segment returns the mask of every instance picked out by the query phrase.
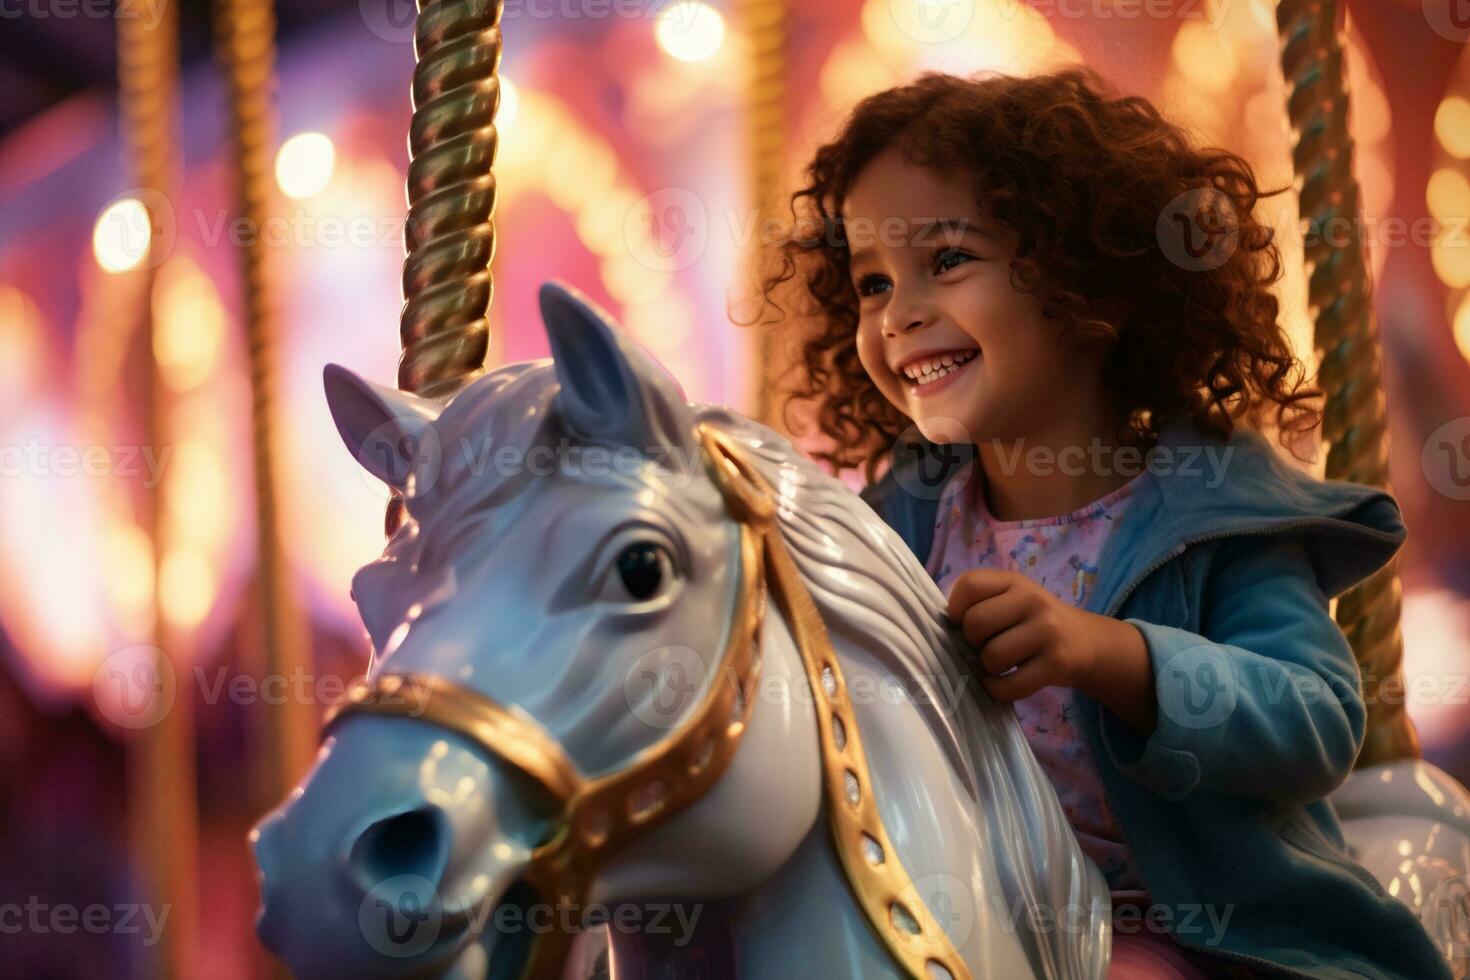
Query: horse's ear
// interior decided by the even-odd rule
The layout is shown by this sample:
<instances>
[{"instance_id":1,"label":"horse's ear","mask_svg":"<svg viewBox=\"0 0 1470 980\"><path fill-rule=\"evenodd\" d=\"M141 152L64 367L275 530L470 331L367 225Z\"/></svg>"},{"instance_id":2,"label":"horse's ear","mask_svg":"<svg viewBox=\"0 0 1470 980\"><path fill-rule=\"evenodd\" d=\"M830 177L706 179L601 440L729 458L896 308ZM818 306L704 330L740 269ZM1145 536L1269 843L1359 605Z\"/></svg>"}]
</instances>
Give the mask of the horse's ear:
<instances>
[{"instance_id":1,"label":"horse's ear","mask_svg":"<svg viewBox=\"0 0 1470 980\"><path fill-rule=\"evenodd\" d=\"M676 458L686 461L697 446L694 420L681 387L667 370L623 332L588 298L563 282L551 281L540 287L539 302L561 388L556 397L559 412L572 431L585 440L611 446L630 445L647 456L667 447L682 449Z\"/></svg>"},{"instance_id":2,"label":"horse's ear","mask_svg":"<svg viewBox=\"0 0 1470 980\"><path fill-rule=\"evenodd\" d=\"M442 409L439 404L402 391L369 382L340 365L328 364L324 370L324 387L331 415L344 442L362 466L375 476L399 491L409 491L416 471L438 445L431 427Z\"/></svg>"}]
</instances>

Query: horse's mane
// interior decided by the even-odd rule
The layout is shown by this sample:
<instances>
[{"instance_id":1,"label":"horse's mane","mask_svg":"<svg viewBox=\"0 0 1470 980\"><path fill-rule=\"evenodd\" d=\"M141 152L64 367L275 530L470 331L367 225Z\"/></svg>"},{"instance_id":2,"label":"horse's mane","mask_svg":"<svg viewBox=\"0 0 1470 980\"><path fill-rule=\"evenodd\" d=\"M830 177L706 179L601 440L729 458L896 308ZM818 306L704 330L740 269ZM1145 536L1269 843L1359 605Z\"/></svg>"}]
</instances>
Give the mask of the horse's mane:
<instances>
[{"instance_id":1,"label":"horse's mane","mask_svg":"<svg viewBox=\"0 0 1470 980\"><path fill-rule=\"evenodd\" d=\"M928 689L929 696L913 702L984 820L977 820L982 846L993 858L1004 879L1008 912L1023 898L1059 918L1065 910L1083 910L1097 939L1086 863L1050 783L1034 757L1011 707L991 699L970 672L968 646L947 617L947 600L902 539L841 481L828 474L770 428L719 406L692 406L696 416L735 438L777 495L780 531L836 645L859 649L882 671L903 681L905 690ZM1046 965L1045 976L1098 977L1097 957L1107 952L1083 933L1059 927L1039 935L1032 962ZM884 773L873 772L881 804ZM949 679L944 691L933 690L939 677ZM945 692L961 692L956 701Z\"/></svg>"}]
</instances>

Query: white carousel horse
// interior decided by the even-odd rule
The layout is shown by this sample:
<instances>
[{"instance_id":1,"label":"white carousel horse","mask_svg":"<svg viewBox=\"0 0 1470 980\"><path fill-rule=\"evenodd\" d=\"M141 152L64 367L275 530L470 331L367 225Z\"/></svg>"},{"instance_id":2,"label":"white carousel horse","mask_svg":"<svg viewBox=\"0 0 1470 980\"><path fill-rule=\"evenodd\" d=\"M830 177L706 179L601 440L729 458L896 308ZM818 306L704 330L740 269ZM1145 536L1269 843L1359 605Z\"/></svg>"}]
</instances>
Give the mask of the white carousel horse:
<instances>
[{"instance_id":1,"label":"white carousel horse","mask_svg":"<svg viewBox=\"0 0 1470 980\"><path fill-rule=\"evenodd\" d=\"M375 650L367 684L329 722L326 743L308 779L255 833L263 896L259 935L300 976L548 977L579 958L568 940L605 908L614 965L659 962L679 976L830 977L1103 977L1108 968L1110 907L1102 876L1080 850L1015 720L974 683L941 594L901 541L842 483L825 475L773 431L718 407L688 406L673 379L574 293L551 284L540 297L555 360L514 364L484 375L444 408L329 367L325 385L338 428L366 468L407 495L407 521L352 586ZM1357 770L1333 796L1352 856L1420 916L1462 978L1470 951L1470 793L1431 764L1417 759ZM549 916L570 930L535 925L538 908Z\"/></svg>"},{"instance_id":2,"label":"white carousel horse","mask_svg":"<svg viewBox=\"0 0 1470 980\"><path fill-rule=\"evenodd\" d=\"M540 294L553 360L512 364L480 377L444 408L329 367L326 392L338 430L366 468L405 495L408 516L379 559L356 575L352 589L375 650L366 681L328 721L323 751L300 788L252 834L263 885L259 934L298 976L554 977L568 972L571 935L607 910L613 965L658 962L667 976L986 977L1103 980L1109 964L1111 907L1103 877L1082 852L1010 709L993 702L968 672L963 641L945 615L945 598L902 542L860 499L770 429L718 407L687 404L674 379L573 291L550 284Z\"/></svg>"},{"instance_id":3,"label":"white carousel horse","mask_svg":"<svg viewBox=\"0 0 1470 980\"><path fill-rule=\"evenodd\" d=\"M1423 759L1406 759L1359 768L1329 798L1341 821L1348 853L1377 879L1389 893L1414 910L1447 959L1457 980L1470 977L1470 791L1442 770Z\"/></svg>"}]
</instances>

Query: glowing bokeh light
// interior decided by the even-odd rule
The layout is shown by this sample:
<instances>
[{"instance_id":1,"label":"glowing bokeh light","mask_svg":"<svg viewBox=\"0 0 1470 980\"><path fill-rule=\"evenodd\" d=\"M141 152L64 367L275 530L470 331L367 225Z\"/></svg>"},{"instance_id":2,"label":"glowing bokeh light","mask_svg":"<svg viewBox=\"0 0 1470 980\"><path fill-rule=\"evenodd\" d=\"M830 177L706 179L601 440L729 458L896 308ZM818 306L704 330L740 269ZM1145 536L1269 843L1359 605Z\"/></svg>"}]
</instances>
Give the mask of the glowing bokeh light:
<instances>
[{"instance_id":1,"label":"glowing bokeh light","mask_svg":"<svg viewBox=\"0 0 1470 980\"><path fill-rule=\"evenodd\" d=\"M1179 73L1191 83L1204 91L1216 93L1226 90L1236 78L1239 66L1235 50L1220 31L1211 29L1202 22L1191 22L1181 27L1175 37L1172 52L1174 62Z\"/></svg>"},{"instance_id":2,"label":"glowing bokeh light","mask_svg":"<svg viewBox=\"0 0 1470 980\"><path fill-rule=\"evenodd\" d=\"M499 131L503 133L508 130L514 125L519 109L519 91L512 81L502 74L499 79L500 91L500 101L495 114L494 124Z\"/></svg>"},{"instance_id":3,"label":"glowing bokeh light","mask_svg":"<svg viewBox=\"0 0 1470 980\"><path fill-rule=\"evenodd\" d=\"M651 267L643 262L638 255L626 251L605 256L600 263L600 271L604 286L615 301L621 305L626 305L636 301L647 301L656 298L665 292L669 285L670 274L666 270Z\"/></svg>"},{"instance_id":4,"label":"glowing bokeh light","mask_svg":"<svg viewBox=\"0 0 1470 980\"><path fill-rule=\"evenodd\" d=\"M1444 284L1452 288L1464 288L1470 285L1470 250L1441 239L1434 242L1431 251L1431 263L1436 273Z\"/></svg>"},{"instance_id":5,"label":"glowing bokeh light","mask_svg":"<svg viewBox=\"0 0 1470 980\"><path fill-rule=\"evenodd\" d=\"M1431 214L1441 222L1450 223L1457 221L1459 217L1470 213L1470 181L1456 169L1441 168L1431 175L1426 188L1426 203ZM1431 250L1431 262L1438 276L1445 284L1454 288L1470 287L1470 250L1460 245L1453 236L1440 236L1433 244Z\"/></svg>"},{"instance_id":6,"label":"glowing bokeh light","mask_svg":"<svg viewBox=\"0 0 1470 980\"><path fill-rule=\"evenodd\" d=\"M154 553L151 541L143 529L128 520L118 519L108 523L104 530L102 544L102 565L104 593L118 620L119 628L132 639L141 640L152 630L153 622Z\"/></svg>"},{"instance_id":7,"label":"glowing bokeh light","mask_svg":"<svg viewBox=\"0 0 1470 980\"><path fill-rule=\"evenodd\" d=\"M707 60L719 51L725 36L725 24L722 15L707 3L693 1L667 5L658 19L656 29L657 43L668 55L682 61L695 62Z\"/></svg>"},{"instance_id":8,"label":"glowing bokeh light","mask_svg":"<svg viewBox=\"0 0 1470 980\"><path fill-rule=\"evenodd\" d=\"M114 201L98 216L93 233L93 252L98 265L106 271L116 273L135 269L146 259L153 234L152 221L146 206L138 199L129 197Z\"/></svg>"},{"instance_id":9,"label":"glowing bokeh light","mask_svg":"<svg viewBox=\"0 0 1470 980\"><path fill-rule=\"evenodd\" d=\"M41 377L41 359L43 347L43 327L40 314L34 302L23 292L13 287L0 285L0 394L1 399L21 398Z\"/></svg>"},{"instance_id":10,"label":"glowing bokeh light","mask_svg":"<svg viewBox=\"0 0 1470 980\"><path fill-rule=\"evenodd\" d=\"M1470 158L1470 101L1461 96L1456 95L1445 98L1440 104L1435 114L1434 129L1438 140L1448 153L1458 159Z\"/></svg>"},{"instance_id":11,"label":"glowing bokeh light","mask_svg":"<svg viewBox=\"0 0 1470 980\"><path fill-rule=\"evenodd\" d=\"M964 75L991 69L1012 72L1029 72L1076 59L1075 51L1060 43L1047 18L1026 4L956 4L943 0L867 0L860 15L863 35L871 49L866 57L879 61L897 76L895 82L910 77L915 71L932 70ZM849 52L833 52L876 88L888 83L878 82L876 67L862 63ZM839 90L849 86L828 76L822 80L826 90ZM861 86L868 83L857 81L851 84Z\"/></svg>"},{"instance_id":12,"label":"glowing bokeh light","mask_svg":"<svg viewBox=\"0 0 1470 980\"><path fill-rule=\"evenodd\" d=\"M291 137L281 147L277 155L275 168L277 183L284 194L295 199L309 198L323 190L331 180L336 161L335 147L328 137L320 133L308 132Z\"/></svg>"},{"instance_id":13,"label":"glowing bokeh light","mask_svg":"<svg viewBox=\"0 0 1470 980\"><path fill-rule=\"evenodd\" d=\"M1404 675L1409 684L1404 694L1407 709L1425 745L1446 745L1464 737L1470 729L1470 720L1455 696L1445 696L1455 689L1445 686L1463 670L1464 652L1470 642L1470 603L1446 588L1423 591L1404 591L1401 618L1404 643Z\"/></svg>"},{"instance_id":14,"label":"glowing bokeh light","mask_svg":"<svg viewBox=\"0 0 1470 980\"><path fill-rule=\"evenodd\" d=\"M27 414L8 417L0 434L0 444L22 448L22 454L7 456L5 478L0 480L0 510L26 518L12 522L0 544L0 615L15 649L20 650L31 673L49 684L65 687L89 685L97 665L105 654L107 629L103 616L97 554L96 487L104 480L82 470L82 444L57 404L31 405Z\"/></svg>"},{"instance_id":15,"label":"glowing bokeh light","mask_svg":"<svg viewBox=\"0 0 1470 980\"><path fill-rule=\"evenodd\" d=\"M226 468L218 447L208 439L188 438L178 445L167 463L165 487L166 516L165 541L185 541L198 547L211 548L219 543L229 518L229 499Z\"/></svg>"},{"instance_id":16,"label":"glowing bokeh light","mask_svg":"<svg viewBox=\"0 0 1470 980\"><path fill-rule=\"evenodd\" d=\"M167 263L161 271L155 294L156 327L153 339L154 354L164 380L174 391L186 391L199 385L208 379L218 365L226 332L226 314L219 294L207 276L189 259L179 256Z\"/></svg>"},{"instance_id":17,"label":"glowing bokeh light","mask_svg":"<svg viewBox=\"0 0 1470 980\"><path fill-rule=\"evenodd\" d=\"M176 627L189 628L198 625L209 612L215 597L215 575L210 563L204 556L193 550L177 549L166 554L161 566L159 587L160 609L165 619Z\"/></svg>"},{"instance_id":18,"label":"glowing bokeh light","mask_svg":"<svg viewBox=\"0 0 1470 980\"><path fill-rule=\"evenodd\" d=\"M1447 221L1459 216L1470 214L1470 184L1465 175L1455 169L1441 168L1431 175L1426 188L1426 202L1431 214L1442 221Z\"/></svg>"},{"instance_id":19,"label":"glowing bokeh light","mask_svg":"<svg viewBox=\"0 0 1470 980\"><path fill-rule=\"evenodd\" d=\"M1470 294L1466 294L1462 298L1453 320L1453 336L1462 355L1466 360L1470 362Z\"/></svg>"},{"instance_id":20,"label":"glowing bokeh light","mask_svg":"<svg viewBox=\"0 0 1470 980\"><path fill-rule=\"evenodd\" d=\"M576 217L576 231L578 236L589 249L601 256L617 254L628 249L623 233L624 219L638 204L638 198L626 188L615 188L590 199Z\"/></svg>"}]
</instances>

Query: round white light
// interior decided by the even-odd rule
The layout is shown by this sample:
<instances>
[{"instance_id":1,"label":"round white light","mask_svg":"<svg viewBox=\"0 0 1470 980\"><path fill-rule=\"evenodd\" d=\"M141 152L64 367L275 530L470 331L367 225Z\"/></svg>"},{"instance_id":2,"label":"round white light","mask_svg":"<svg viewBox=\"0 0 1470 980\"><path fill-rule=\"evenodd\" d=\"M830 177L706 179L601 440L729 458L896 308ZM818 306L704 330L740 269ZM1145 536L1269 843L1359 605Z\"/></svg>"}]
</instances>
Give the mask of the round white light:
<instances>
[{"instance_id":1,"label":"round white light","mask_svg":"<svg viewBox=\"0 0 1470 980\"><path fill-rule=\"evenodd\" d=\"M335 166L335 149L331 140L323 134L310 132L296 135L287 140L278 151L275 170L278 186L288 197L299 199L311 197L325 188L331 177Z\"/></svg>"},{"instance_id":2,"label":"round white light","mask_svg":"<svg viewBox=\"0 0 1470 980\"><path fill-rule=\"evenodd\" d=\"M668 5L658 19L656 37L661 48L672 57L689 62L703 61L711 57L720 49L725 33L724 18L707 3L692 1Z\"/></svg>"},{"instance_id":3,"label":"round white light","mask_svg":"<svg viewBox=\"0 0 1470 980\"><path fill-rule=\"evenodd\" d=\"M128 197L113 202L100 214L94 227L93 242L94 255L99 265L108 272L122 272L137 268L147 257L153 234L152 218L144 204L136 198Z\"/></svg>"}]
</instances>

